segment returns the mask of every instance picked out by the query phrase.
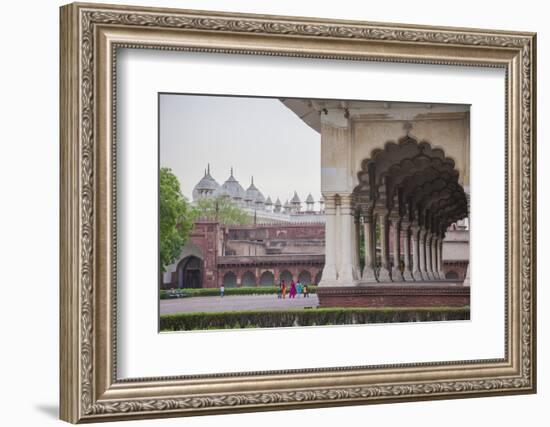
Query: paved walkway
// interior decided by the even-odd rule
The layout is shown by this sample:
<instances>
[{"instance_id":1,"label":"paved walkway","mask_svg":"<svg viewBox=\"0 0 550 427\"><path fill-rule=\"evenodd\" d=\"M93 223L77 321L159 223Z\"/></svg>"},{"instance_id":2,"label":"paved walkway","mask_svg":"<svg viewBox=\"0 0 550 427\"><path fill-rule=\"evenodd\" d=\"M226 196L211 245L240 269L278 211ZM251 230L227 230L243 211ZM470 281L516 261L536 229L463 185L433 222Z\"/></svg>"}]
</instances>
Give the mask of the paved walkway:
<instances>
[{"instance_id":1,"label":"paved walkway","mask_svg":"<svg viewBox=\"0 0 550 427\"><path fill-rule=\"evenodd\" d=\"M270 294L266 295L234 295L221 297L217 296L203 297L193 297L185 298L160 300L160 314L171 314L183 312L214 312L227 311L250 310L264 310L268 311L292 309L296 309L310 307L315 308L319 305L317 295L311 294L307 299L301 295L291 299L279 299L276 294Z\"/></svg>"}]
</instances>

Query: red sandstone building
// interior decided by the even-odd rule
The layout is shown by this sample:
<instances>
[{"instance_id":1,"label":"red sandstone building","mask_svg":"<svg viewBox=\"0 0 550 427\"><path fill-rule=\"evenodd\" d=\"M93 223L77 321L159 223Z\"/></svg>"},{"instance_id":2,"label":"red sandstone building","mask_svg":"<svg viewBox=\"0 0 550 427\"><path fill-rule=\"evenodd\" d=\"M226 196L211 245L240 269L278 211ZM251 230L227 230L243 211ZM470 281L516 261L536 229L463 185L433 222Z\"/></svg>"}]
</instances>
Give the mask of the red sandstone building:
<instances>
[{"instance_id":1,"label":"red sandstone building","mask_svg":"<svg viewBox=\"0 0 550 427\"><path fill-rule=\"evenodd\" d=\"M325 228L324 223L311 223L239 225L225 226L213 221L197 221L190 238L190 242L185 246L178 262L169 267L163 277L163 288L202 287L206 288L219 287L222 283L227 287L254 286L272 286L281 281L299 280L305 284L315 284L319 282L324 264Z\"/></svg>"}]
</instances>

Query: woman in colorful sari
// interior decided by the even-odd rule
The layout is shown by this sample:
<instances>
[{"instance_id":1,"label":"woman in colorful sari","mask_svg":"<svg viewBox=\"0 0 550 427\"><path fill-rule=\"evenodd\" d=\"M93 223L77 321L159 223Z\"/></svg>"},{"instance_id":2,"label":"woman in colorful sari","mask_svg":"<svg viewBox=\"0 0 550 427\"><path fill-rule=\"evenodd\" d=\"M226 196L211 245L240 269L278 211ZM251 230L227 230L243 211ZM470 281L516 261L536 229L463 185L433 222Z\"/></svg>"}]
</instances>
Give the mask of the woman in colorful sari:
<instances>
[{"instance_id":1,"label":"woman in colorful sari","mask_svg":"<svg viewBox=\"0 0 550 427\"><path fill-rule=\"evenodd\" d=\"M286 285L284 280L281 281L281 286L282 298L285 299L286 295Z\"/></svg>"},{"instance_id":2,"label":"woman in colorful sari","mask_svg":"<svg viewBox=\"0 0 550 427\"><path fill-rule=\"evenodd\" d=\"M295 298L296 294L296 283L292 279L290 287L289 298Z\"/></svg>"}]
</instances>

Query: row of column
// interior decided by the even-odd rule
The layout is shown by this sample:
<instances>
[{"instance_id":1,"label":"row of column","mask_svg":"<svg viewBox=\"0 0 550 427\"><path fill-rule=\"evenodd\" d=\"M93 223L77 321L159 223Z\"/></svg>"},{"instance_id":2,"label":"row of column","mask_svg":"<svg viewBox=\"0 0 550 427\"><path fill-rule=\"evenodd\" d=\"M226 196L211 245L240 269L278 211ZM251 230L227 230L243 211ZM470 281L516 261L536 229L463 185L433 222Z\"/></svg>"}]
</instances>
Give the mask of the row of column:
<instances>
[{"instance_id":1,"label":"row of column","mask_svg":"<svg viewBox=\"0 0 550 427\"><path fill-rule=\"evenodd\" d=\"M321 285L349 285L355 282L388 282L444 280L442 256L443 236L419 225L415 222L411 223L397 216L390 216L382 210L370 211L364 216L365 266L361 273L359 268L358 241L360 235L357 231L353 198L351 194L325 195L326 240L325 265L322 276ZM381 266L378 270L376 263L376 221L378 221L380 232ZM392 243L393 264L390 257L390 232L393 233ZM401 237L403 237L403 247L401 247ZM403 266L400 265L403 257Z\"/></svg>"},{"instance_id":2,"label":"row of column","mask_svg":"<svg viewBox=\"0 0 550 427\"><path fill-rule=\"evenodd\" d=\"M381 210L376 212L368 212L364 217L365 253L365 265L362 276L362 281L371 282L387 282L443 280L445 276L443 270L442 254L443 242L443 236L439 233L431 231L414 223L410 223L398 216L390 216ZM376 258L375 239L376 221L378 221L380 232L381 264L380 269L376 272ZM393 264L390 258L389 238L390 230L393 234ZM401 255L403 255L403 266L401 266ZM403 237L403 247L401 247L401 237Z\"/></svg>"}]
</instances>

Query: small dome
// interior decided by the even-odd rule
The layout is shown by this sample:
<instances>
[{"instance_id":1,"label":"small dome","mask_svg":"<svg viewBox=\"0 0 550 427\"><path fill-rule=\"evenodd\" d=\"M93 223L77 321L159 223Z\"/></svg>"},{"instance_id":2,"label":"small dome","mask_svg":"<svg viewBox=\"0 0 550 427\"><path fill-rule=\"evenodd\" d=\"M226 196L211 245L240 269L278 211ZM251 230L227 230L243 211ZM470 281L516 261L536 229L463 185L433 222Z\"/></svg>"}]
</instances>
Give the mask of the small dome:
<instances>
[{"instance_id":1,"label":"small dome","mask_svg":"<svg viewBox=\"0 0 550 427\"><path fill-rule=\"evenodd\" d=\"M277 198L275 204L275 206L281 207L282 205L282 204L279 198Z\"/></svg>"},{"instance_id":2,"label":"small dome","mask_svg":"<svg viewBox=\"0 0 550 427\"><path fill-rule=\"evenodd\" d=\"M193 198L194 200L212 195L214 191L216 191L220 186L214 178L210 174L210 168L209 164L207 168L203 177L195 186L193 190Z\"/></svg>"},{"instance_id":3,"label":"small dome","mask_svg":"<svg viewBox=\"0 0 550 427\"><path fill-rule=\"evenodd\" d=\"M250 186L249 187L246 191L245 195L244 200L247 201L258 204L263 204L265 201L265 199L261 192L255 187L253 177L252 177Z\"/></svg>"},{"instance_id":4,"label":"small dome","mask_svg":"<svg viewBox=\"0 0 550 427\"><path fill-rule=\"evenodd\" d=\"M297 192L295 191L293 196L291 200L291 203L294 204L300 204L301 202L301 201L298 195L297 196Z\"/></svg>"},{"instance_id":5,"label":"small dome","mask_svg":"<svg viewBox=\"0 0 550 427\"><path fill-rule=\"evenodd\" d=\"M310 192L306 199L306 203L314 203L314 199L312 195L311 194Z\"/></svg>"},{"instance_id":6,"label":"small dome","mask_svg":"<svg viewBox=\"0 0 550 427\"><path fill-rule=\"evenodd\" d=\"M265 202L265 205L268 206L272 206L273 204L272 200L271 200L270 196L268 196Z\"/></svg>"},{"instance_id":7,"label":"small dome","mask_svg":"<svg viewBox=\"0 0 550 427\"><path fill-rule=\"evenodd\" d=\"M222 185L222 186L229 196L233 199L243 199L245 195L245 192L243 188L233 175L233 168L231 168L230 176Z\"/></svg>"}]
</instances>

